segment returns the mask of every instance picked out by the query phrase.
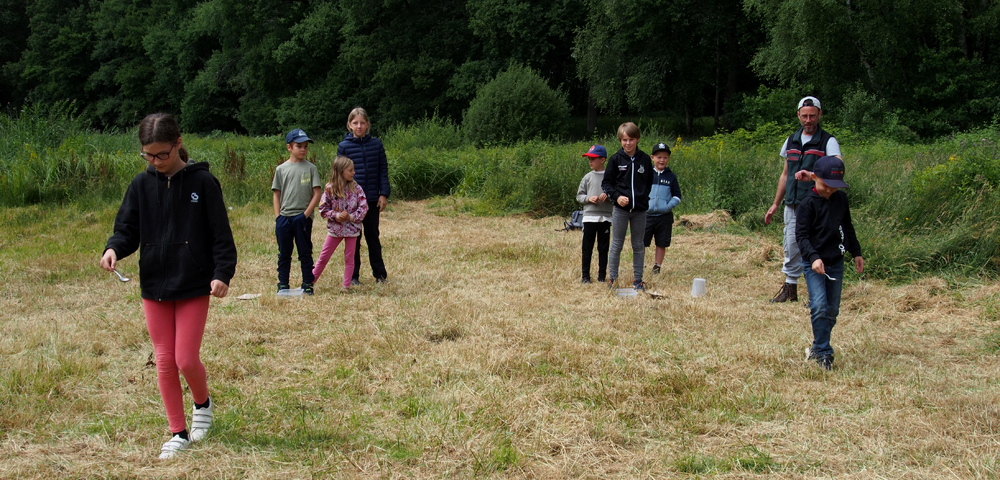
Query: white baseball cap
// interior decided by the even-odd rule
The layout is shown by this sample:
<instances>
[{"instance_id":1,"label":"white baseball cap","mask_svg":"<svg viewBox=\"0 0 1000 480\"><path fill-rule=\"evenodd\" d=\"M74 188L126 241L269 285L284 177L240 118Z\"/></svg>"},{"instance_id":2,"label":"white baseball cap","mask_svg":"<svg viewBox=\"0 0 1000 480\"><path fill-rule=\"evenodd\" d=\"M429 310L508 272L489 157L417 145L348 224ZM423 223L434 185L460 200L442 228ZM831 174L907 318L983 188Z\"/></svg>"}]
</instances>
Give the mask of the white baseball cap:
<instances>
[{"instance_id":1,"label":"white baseball cap","mask_svg":"<svg viewBox=\"0 0 1000 480\"><path fill-rule=\"evenodd\" d=\"M801 109L804 106L814 106L819 109L822 110L821 104L818 98L811 96L804 97L798 102L797 111ZM811 101L811 103L807 103L807 101Z\"/></svg>"}]
</instances>

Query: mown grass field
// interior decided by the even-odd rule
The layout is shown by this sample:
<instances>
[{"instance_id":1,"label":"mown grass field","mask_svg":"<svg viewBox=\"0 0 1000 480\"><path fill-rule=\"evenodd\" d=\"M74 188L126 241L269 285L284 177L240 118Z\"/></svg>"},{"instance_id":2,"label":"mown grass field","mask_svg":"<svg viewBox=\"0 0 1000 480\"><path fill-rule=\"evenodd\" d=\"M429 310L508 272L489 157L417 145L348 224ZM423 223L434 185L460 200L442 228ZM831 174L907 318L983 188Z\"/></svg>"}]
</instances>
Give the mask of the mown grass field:
<instances>
[{"instance_id":1,"label":"mown grass field","mask_svg":"<svg viewBox=\"0 0 1000 480\"><path fill-rule=\"evenodd\" d=\"M771 305L767 301L781 283L778 231L706 225L706 218L683 215L696 223L677 229L661 275L645 278L665 299L618 300L600 285L579 285L579 232L555 232L563 217L470 217L459 197L442 197L413 202L392 202L381 222L390 282L376 286L363 266L364 285L345 295L335 289L343 260L335 254L313 298L279 300L273 292L276 249L270 203L233 204L231 218L241 258L228 298L213 299L203 350L218 421L207 439L171 462L155 459L168 431L155 380L136 282L121 283L96 266L118 205L107 203L26 206L1 209L0 270L5 281L0 298L0 477L11 478L438 478L442 477L587 478L818 478L997 478L1000 474L999 286L984 277L924 275L903 284L849 274L834 343L838 355L835 370L826 373L801 357L811 338L806 307L800 304ZM707 278L707 297L689 297L693 277ZM125 275L138 278L137 258L129 257L119 265ZM258 300L235 300L242 293L264 293ZM316 255L325 231L316 227Z\"/></svg>"}]
</instances>

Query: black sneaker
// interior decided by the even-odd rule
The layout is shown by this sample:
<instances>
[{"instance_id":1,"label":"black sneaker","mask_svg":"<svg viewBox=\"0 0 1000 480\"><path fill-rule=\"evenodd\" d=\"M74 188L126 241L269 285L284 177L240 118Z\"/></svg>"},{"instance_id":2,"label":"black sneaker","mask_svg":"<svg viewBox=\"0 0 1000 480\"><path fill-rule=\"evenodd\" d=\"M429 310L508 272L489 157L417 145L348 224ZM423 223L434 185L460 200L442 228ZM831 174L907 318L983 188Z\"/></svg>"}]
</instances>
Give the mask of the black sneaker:
<instances>
[{"instance_id":1,"label":"black sneaker","mask_svg":"<svg viewBox=\"0 0 1000 480\"><path fill-rule=\"evenodd\" d=\"M350 285L353 286L360 286L361 284L361 282L357 279L353 279L350 281Z\"/></svg>"},{"instance_id":2,"label":"black sneaker","mask_svg":"<svg viewBox=\"0 0 1000 480\"><path fill-rule=\"evenodd\" d=\"M823 369L828 371L832 370L834 362L834 355L826 355L819 358L818 357L817 362Z\"/></svg>"},{"instance_id":3,"label":"black sneaker","mask_svg":"<svg viewBox=\"0 0 1000 480\"><path fill-rule=\"evenodd\" d=\"M640 281L634 281L633 285L635 290L638 291L645 291L645 286L644 282Z\"/></svg>"},{"instance_id":4,"label":"black sneaker","mask_svg":"<svg viewBox=\"0 0 1000 480\"><path fill-rule=\"evenodd\" d=\"M380 284L382 284L386 283L386 278L384 277L379 277L375 279L375 283Z\"/></svg>"},{"instance_id":5,"label":"black sneaker","mask_svg":"<svg viewBox=\"0 0 1000 480\"><path fill-rule=\"evenodd\" d=\"M314 291L313 284L311 283L304 283L303 282L302 287L303 294L308 295L314 295Z\"/></svg>"},{"instance_id":6,"label":"black sneaker","mask_svg":"<svg viewBox=\"0 0 1000 480\"><path fill-rule=\"evenodd\" d=\"M603 276L599 276L598 278L598 282L602 283L606 282L606 278Z\"/></svg>"},{"instance_id":7,"label":"black sneaker","mask_svg":"<svg viewBox=\"0 0 1000 480\"><path fill-rule=\"evenodd\" d=\"M591 284L592 282L591 278L589 277L582 277L581 283L586 284Z\"/></svg>"},{"instance_id":8,"label":"black sneaker","mask_svg":"<svg viewBox=\"0 0 1000 480\"><path fill-rule=\"evenodd\" d=\"M278 283L277 286L277 291L286 290L290 289L290 287L288 284L284 284Z\"/></svg>"},{"instance_id":9,"label":"black sneaker","mask_svg":"<svg viewBox=\"0 0 1000 480\"><path fill-rule=\"evenodd\" d=\"M613 291L616 288L617 284L617 280L615 279L609 279L607 283L608 283L608 288Z\"/></svg>"},{"instance_id":10,"label":"black sneaker","mask_svg":"<svg viewBox=\"0 0 1000 480\"><path fill-rule=\"evenodd\" d=\"M661 271L661 266L659 265L654 265L652 269L652 274L659 274Z\"/></svg>"}]
</instances>

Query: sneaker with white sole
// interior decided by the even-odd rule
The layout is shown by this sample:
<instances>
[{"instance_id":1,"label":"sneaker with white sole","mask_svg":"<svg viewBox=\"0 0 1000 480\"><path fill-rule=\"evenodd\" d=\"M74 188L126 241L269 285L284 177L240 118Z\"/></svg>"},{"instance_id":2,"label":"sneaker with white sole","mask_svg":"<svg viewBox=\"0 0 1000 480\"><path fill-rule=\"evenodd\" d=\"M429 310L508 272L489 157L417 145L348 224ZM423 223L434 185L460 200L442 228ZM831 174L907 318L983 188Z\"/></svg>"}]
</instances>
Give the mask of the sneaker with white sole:
<instances>
[{"instance_id":1,"label":"sneaker with white sole","mask_svg":"<svg viewBox=\"0 0 1000 480\"><path fill-rule=\"evenodd\" d=\"M818 355L814 354L811 347L807 347L805 350L805 354L806 356L805 360L808 361L814 361L818 359Z\"/></svg>"},{"instance_id":2,"label":"sneaker with white sole","mask_svg":"<svg viewBox=\"0 0 1000 480\"><path fill-rule=\"evenodd\" d=\"M200 441L206 436L213 423L213 414L212 410L213 404L210 403L209 407L201 408L193 407L192 420L190 434L191 441Z\"/></svg>"},{"instance_id":3,"label":"sneaker with white sole","mask_svg":"<svg viewBox=\"0 0 1000 480\"><path fill-rule=\"evenodd\" d=\"M159 459L173 459L178 452L187 448L191 445L191 441L184 439L178 435L174 435L171 439L162 445L161 450L161 454L159 455Z\"/></svg>"}]
</instances>

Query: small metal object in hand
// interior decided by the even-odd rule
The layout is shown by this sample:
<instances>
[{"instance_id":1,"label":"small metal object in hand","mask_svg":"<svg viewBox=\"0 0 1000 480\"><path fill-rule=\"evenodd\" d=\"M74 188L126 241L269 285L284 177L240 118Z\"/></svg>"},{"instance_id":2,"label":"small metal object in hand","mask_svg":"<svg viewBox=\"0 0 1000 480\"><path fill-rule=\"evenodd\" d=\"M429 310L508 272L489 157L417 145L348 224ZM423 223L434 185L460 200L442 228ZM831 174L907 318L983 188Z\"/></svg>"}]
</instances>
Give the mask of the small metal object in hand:
<instances>
[{"instance_id":1,"label":"small metal object in hand","mask_svg":"<svg viewBox=\"0 0 1000 480\"><path fill-rule=\"evenodd\" d=\"M119 272L115 269L113 269L113 272L117 275L119 280L122 282L126 282L130 281L130 278L126 277L125 277Z\"/></svg>"},{"instance_id":2,"label":"small metal object in hand","mask_svg":"<svg viewBox=\"0 0 1000 480\"><path fill-rule=\"evenodd\" d=\"M832 281L836 281L837 279L832 277L824 272L824 274L828 279Z\"/></svg>"}]
</instances>

